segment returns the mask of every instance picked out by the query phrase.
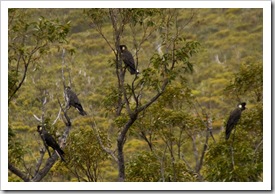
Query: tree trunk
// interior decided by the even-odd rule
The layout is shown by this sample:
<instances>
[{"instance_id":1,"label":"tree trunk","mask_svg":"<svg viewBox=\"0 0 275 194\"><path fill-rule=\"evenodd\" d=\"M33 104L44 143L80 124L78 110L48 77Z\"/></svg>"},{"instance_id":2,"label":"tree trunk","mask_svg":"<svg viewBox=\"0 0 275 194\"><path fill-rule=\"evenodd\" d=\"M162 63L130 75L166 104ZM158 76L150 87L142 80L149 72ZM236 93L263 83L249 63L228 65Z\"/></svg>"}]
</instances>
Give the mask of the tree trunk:
<instances>
[{"instance_id":1,"label":"tree trunk","mask_svg":"<svg viewBox=\"0 0 275 194\"><path fill-rule=\"evenodd\" d=\"M130 118L119 135L117 140L118 156L118 162L119 176L118 181L123 182L125 181L125 167L124 154L123 149L126 138L126 135L129 129L135 121L137 118L137 113L135 114L130 116Z\"/></svg>"}]
</instances>

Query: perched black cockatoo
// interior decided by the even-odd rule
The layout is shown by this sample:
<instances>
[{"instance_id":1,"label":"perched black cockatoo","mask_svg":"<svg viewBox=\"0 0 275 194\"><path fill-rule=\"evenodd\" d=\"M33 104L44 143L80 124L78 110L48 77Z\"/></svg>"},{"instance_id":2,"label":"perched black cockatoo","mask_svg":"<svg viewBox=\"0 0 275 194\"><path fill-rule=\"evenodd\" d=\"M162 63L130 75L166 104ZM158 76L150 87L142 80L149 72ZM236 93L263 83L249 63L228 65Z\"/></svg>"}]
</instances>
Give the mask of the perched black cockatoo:
<instances>
[{"instance_id":1,"label":"perched black cockatoo","mask_svg":"<svg viewBox=\"0 0 275 194\"><path fill-rule=\"evenodd\" d=\"M226 140L228 140L230 136L231 132L238 122L241 116L242 112L242 111L246 109L246 103L244 102L240 103L239 103L237 108L231 112L228 120L226 126Z\"/></svg>"},{"instance_id":2,"label":"perched black cockatoo","mask_svg":"<svg viewBox=\"0 0 275 194\"><path fill-rule=\"evenodd\" d=\"M65 89L65 98L67 102L66 108L72 106L76 108L79 112L79 114L85 116L83 115L87 115L87 114L84 110L77 96L71 89L68 85Z\"/></svg>"},{"instance_id":3,"label":"perched black cockatoo","mask_svg":"<svg viewBox=\"0 0 275 194\"><path fill-rule=\"evenodd\" d=\"M135 62L133 57L131 53L128 50L126 46L127 45L120 45L121 55L123 61L131 75L135 74L139 74L139 72L136 68L135 66Z\"/></svg>"},{"instance_id":4,"label":"perched black cockatoo","mask_svg":"<svg viewBox=\"0 0 275 194\"><path fill-rule=\"evenodd\" d=\"M37 131L38 131L45 145L46 146L50 146L51 148L55 150L55 151L64 163L65 161L64 156L64 152L60 147L59 145L52 136L52 135L47 132L42 126L38 125L37 127ZM46 147L47 151L49 149ZM51 156L49 152L50 158Z\"/></svg>"}]
</instances>

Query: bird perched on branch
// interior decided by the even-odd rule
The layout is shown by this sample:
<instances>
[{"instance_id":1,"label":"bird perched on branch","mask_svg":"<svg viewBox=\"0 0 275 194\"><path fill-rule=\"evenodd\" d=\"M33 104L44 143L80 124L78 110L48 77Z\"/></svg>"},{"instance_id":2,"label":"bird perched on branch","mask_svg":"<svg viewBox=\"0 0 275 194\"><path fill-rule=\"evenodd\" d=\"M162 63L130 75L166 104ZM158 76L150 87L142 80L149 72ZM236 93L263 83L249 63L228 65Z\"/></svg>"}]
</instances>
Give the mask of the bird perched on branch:
<instances>
[{"instance_id":1,"label":"bird perched on branch","mask_svg":"<svg viewBox=\"0 0 275 194\"><path fill-rule=\"evenodd\" d=\"M139 74L139 72L136 68L135 66L135 62L133 57L131 53L128 50L126 45L120 45L121 55L123 61L131 75L135 74Z\"/></svg>"},{"instance_id":2,"label":"bird perched on branch","mask_svg":"<svg viewBox=\"0 0 275 194\"><path fill-rule=\"evenodd\" d=\"M238 122L241 116L242 112L242 111L246 109L246 103L244 102L240 103L239 103L237 108L231 112L228 120L226 126L226 140L228 140L230 136L230 134L231 132Z\"/></svg>"},{"instance_id":3,"label":"bird perched on branch","mask_svg":"<svg viewBox=\"0 0 275 194\"><path fill-rule=\"evenodd\" d=\"M64 156L64 152L60 147L59 145L52 136L52 135L47 132L46 129L39 125L37 127L37 131L38 131L43 141L45 146L49 153L50 157L51 157L50 153L48 149L48 147L49 145L52 149L56 150L55 151L64 163L65 161Z\"/></svg>"},{"instance_id":4,"label":"bird perched on branch","mask_svg":"<svg viewBox=\"0 0 275 194\"><path fill-rule=\"evenodd\" d=\"M68 85L66 88L65 86L65 97L67 104L66 103L66 108L70 107L71 106L75 107L79 112L79 114L83 116L88 114L84 111L84 110L77 96L71 89Z\"/></svg>"}]
</instances>

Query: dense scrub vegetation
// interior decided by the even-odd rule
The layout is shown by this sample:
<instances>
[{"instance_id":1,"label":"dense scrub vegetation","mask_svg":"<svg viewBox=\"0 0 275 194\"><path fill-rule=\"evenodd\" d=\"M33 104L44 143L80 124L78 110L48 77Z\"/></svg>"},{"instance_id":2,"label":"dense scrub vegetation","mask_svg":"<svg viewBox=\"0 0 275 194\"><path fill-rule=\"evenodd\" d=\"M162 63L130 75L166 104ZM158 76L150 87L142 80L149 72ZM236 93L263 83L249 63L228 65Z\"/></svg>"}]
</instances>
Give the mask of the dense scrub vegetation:
<instances>
[{"instance_id":1,"label":"dense scrub vegetation","mask_svg":"<svg viewBox=\"0 0 275 194\"><path fill-rule=\"evenodd\" d=\"M9 181L262 181L263 174L263 108L262 104L263 74L262 32L263 22L262 9L32 9L9 9L9 150ZM63 147L65 154L66 164L54 156L52 161L43 148L43 143L36 130L37 124L46 124L48 131L57 139L64 138ZM224 127L230 113L238 103L245 101L248 109L244 111L234 134L226 142ZM71 86L76 93L88 115L82 116L72 107L66 113L60 108L65 106L63 83ZM134 56L140 74L136 76L129 73L120 59L122 54L117 49L119 44L125 44Z\"/></svg>"}]
</instances>

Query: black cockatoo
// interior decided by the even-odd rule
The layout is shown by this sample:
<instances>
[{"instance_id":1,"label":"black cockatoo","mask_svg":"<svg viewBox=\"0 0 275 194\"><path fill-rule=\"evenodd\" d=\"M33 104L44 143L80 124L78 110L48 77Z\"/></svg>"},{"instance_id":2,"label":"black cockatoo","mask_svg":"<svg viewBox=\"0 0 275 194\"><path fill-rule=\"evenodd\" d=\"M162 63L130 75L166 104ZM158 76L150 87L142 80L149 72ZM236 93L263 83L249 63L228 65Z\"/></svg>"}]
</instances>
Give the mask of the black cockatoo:
<instances>
[{"instance_id":1,"label":"black cockatoo","mask_svg":"<svg viewBox=\"0 0 275 194\"><path fill-rule=\"evenodd\" d=\"M135 74L139 74L139 72L136 68L135 66L135 62L133 56L128 50L126 45L120 45L121 55L123 61L131 75Z\"/></svg>"},{"instance_id":2,"label":"black cockatoo","mask_svg":"<svg viewBox=\"0 0 275 194\"><path fill-rule=\"evenodd\" d=\"M231 112L228 120L226 126L226 140L229 139L231 132L238 122L241 116L242 112L242 111L246 109L246 103L244 102L240 103L239 103L237 108Z\"/></svg>"},{"instance_id":3,"label":"black cockatoo","mask_svg":"<svg viewBox=\"0 0 275 194\"><path fill-rule=\"evenodd\" d=\"M61 160L65 162L64 156L64 152L60 147L58 143L56 141L52 136L52 135L47 132L42 126L38 125L37 127L37 131L38 131L45 145L45 146L50 146L51 148L55 150L55 151L59 156L61 159ZM48 151L48 148L46 147L47 149Z\"/></svg>"},{"instance_id":4,"label":"black cockatoo","mask_svg":"<svg viewBox=\"0 0 275 194\"><path fill-rule=\"evenodd\" d=\"M66 108L67 107L68 107L72 106L76 108L79 112L79 114L85 116L83 115L87 115L87 114L84 110L77 96L71 89L68 85L66 88L65 86L65 98L67 102Z\"/></svg>"}]
</instances>

